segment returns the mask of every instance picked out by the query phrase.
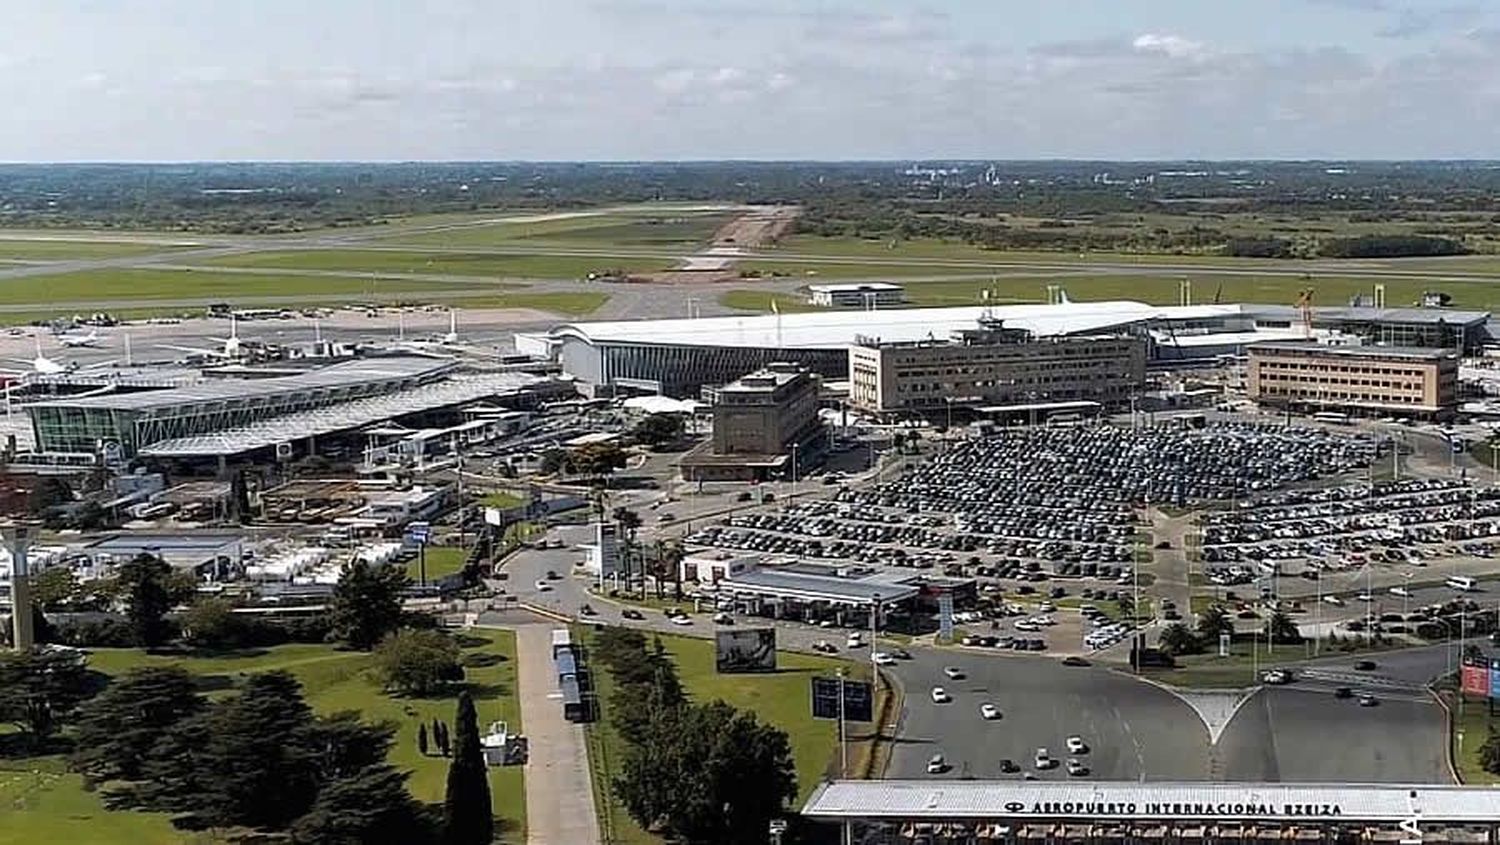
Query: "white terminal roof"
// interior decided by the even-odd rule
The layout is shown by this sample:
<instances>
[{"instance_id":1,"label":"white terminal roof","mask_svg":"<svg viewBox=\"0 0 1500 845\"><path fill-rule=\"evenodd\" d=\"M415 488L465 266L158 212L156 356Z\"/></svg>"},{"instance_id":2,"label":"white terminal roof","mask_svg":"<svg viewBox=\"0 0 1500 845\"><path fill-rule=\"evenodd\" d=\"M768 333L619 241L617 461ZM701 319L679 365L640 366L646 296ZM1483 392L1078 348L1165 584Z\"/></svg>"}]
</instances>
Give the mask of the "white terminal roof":
<instances>
[{"instance_id":1,"label":"white terminal roof","mask_svg":"<svg viewBox=\"0 0 1500 845\"><path fill-rule=\"evenodd\" d=\"M946 338L955 330L972 329L983 316L1002 320L1007 327L1025 329L1044 337L1118 328L1143 321L1171 316L1172 309L1131 301L1107 301L973 307L893 309L870 311L841 311L655 320L594 322L566 324L551 331L553 338L577 338L591 343L766 348L843 348L851 344L857 335L893 342ZM1222 314L1238 313L1234 308L1225 306Z\"/></svg>"},{"instance_id":2,"label":"white terminal roof","mask_svg":"<svg viewBox=\"0 0 1500 845\"><path fill-rule=\"evenodd\" d=\"M1494 823L1500 802L1500 787L1374 784L1180 783L921 780L871 780L826 782L815 791L802 811L805 816L820 819L932 820L1045 818L1086 821L1159 819L1164 820L1247 820L1322 822L1352 821L1397 822L1417 817L1426 822Z\"/></svg>"},{"instance_id":3,"label":"white terminal roof","mask_svg":"<svg viewBox=\"0 0 1500 845\"><path fill-rule=\"evenodd\" d=\"M325 407L282 415L216 432L159 441L139 449L146 456L175 457L231 455L292 441L357 428L403 415L470 402L490 396L513 392L548 379L524 373L504 372L455 377L392 393L364 398Z\"/></svg>"}]
</instances>

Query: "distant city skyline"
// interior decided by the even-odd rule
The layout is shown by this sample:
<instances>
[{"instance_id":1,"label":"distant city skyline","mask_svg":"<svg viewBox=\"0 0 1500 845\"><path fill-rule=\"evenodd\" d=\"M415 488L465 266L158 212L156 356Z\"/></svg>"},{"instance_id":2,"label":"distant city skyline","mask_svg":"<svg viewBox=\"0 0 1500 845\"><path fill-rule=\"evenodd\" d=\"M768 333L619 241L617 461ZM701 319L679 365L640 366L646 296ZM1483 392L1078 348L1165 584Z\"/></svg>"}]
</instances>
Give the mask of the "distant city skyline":
<instances>
[{"instance_id":1,"label":"distant city skyline","mask_svg":"<svg viewBox=\"0 0 1500 845\"><path fill-rule=\"evenodd\" d=\"M9 117L0 123L0 161L899 159L1373 159L1500 158L1500 4L1454 0L943 0L615 0L434 0L423 4L385 0L219 0L17 0L0 31L0 87Z\"/></svg>"}]
</instances>

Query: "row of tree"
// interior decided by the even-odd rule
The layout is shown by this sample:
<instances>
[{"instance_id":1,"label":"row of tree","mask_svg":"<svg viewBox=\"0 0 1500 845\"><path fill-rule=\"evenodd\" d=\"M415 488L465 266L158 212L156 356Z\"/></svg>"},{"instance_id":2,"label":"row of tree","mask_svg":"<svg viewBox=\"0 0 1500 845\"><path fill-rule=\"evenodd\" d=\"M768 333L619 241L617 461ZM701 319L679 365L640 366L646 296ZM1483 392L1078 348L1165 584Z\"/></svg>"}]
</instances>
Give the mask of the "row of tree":
<instances>
[{"instance_id":1,"label":"row of tree","mask_svg":"<svg viewBox=\"0 0 1500 845\"><path fill-rule=\"evenodd\" d=\"M616 688L608 704L612 724L627 744L620 774L611 786L629 814L644 828L689 845L748 845L763 842L768 823L785 812L785 806L797 796L797 782L788 736L784 731L759 721L754 714L719 701L696 705L688 700L672 662L658 638L649 649L642 633L625 628L606 628L596 636L592 657L610 673Z\"/></svg>"},{"instance_id":2,"label":"row of tree","mask_svg":"<svg viewBox=\"0 0 1500 845\"><path fill-rule=\"evenodd\" d=\"M1197 654L1217 647L1222 635L1235 636L1235 625L1225 606L1215 603L1199 614L1195 629L1179 622L1166 626L1160 634L1158 643L1162 651L1170 655ZM1265 621L1262 634L1272 644L1295 644L1303 642L1303 638L1297 625L1286 613L1277 610Z\"/></svg>"}]
</instances>

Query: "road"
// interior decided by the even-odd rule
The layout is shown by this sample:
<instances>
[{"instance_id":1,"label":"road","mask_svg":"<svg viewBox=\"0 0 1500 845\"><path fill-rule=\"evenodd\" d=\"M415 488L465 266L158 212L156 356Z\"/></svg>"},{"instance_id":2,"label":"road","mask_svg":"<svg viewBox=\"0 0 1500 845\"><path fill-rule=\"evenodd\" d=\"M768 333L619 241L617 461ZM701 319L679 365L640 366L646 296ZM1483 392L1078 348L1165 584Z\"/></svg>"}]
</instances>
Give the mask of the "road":
<instances>
[{"instance_id":1,"label":"road","mask_svg":"<svg viewBox=\"0 0 1500 845\"><path fill-rule=\"evenodd\" d=\"M558 626L542 622L515 624L518 661L519 695L522 721L528 745L528 758L525 766L528 843L532 845L596 845L600 842L583 725L565 720L559 700L559 689L551 652L551 631Z\"/></svg>"}]
</instances>

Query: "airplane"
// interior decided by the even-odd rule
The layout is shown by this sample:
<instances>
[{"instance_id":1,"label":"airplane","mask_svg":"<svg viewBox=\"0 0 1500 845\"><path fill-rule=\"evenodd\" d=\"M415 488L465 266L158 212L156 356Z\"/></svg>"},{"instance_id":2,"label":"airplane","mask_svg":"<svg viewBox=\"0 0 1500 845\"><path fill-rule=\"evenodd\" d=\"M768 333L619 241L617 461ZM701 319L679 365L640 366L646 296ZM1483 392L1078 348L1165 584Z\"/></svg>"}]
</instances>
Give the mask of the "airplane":
<instances>
[{"instance_id":1,"label":"airplane","mask_svg":"<svg viewBox=\"0 0 1500 845\"><path fill-rule=\"evenodd\" d=\"M60 345L67 348L82 347L98 347L102 340L96 329L91 329L87 334L65 333L57 336L57 340Z\"/></svg>"},{"instance_id":2,"label":"airplane","mask_svg":"<svg viewBox=\"0 0 1500 845\"><path fill-rule=\"evenodd\" d=\"M77 372L80 368L77 362L64 362L49 358L42 352L39 337L35 337L36 357L32 359L0 359L22 365L22 368L0 368L0 373L27 378L37 376L58 375ZM94 369L114 365L112 360L89 365L81 369Z\"/></svg>"},{"instance_id":3,"label":"airplane","mask_svg":"<svg viewBox=\"0 0 1500 845\"><path fill-rule=\"evenodd\" d=\"M229 360L236 360L249 353L245 343L238 337L236 318L232 312L230 316L231 332L227 338L210 337L209 339L220 343L221 347L217 349L181 346L166 344L160 345L161 348L177 351L199 356Z\"/></svg>"},{"instance_id":4,"label":"airplane","mask_svg":"<svg viewBox=\"0 0 1500 845\"><path fill-rule=\"evenodd\" d=\"M435 336L431 339L407 340L405 336L404 314L398 315L398 334L396 346L411 351L420 353L439 352L465 346L458 333L456 319L457 309L449 309L450 324L448 333Z\"/></svg>"}]
</instances>

